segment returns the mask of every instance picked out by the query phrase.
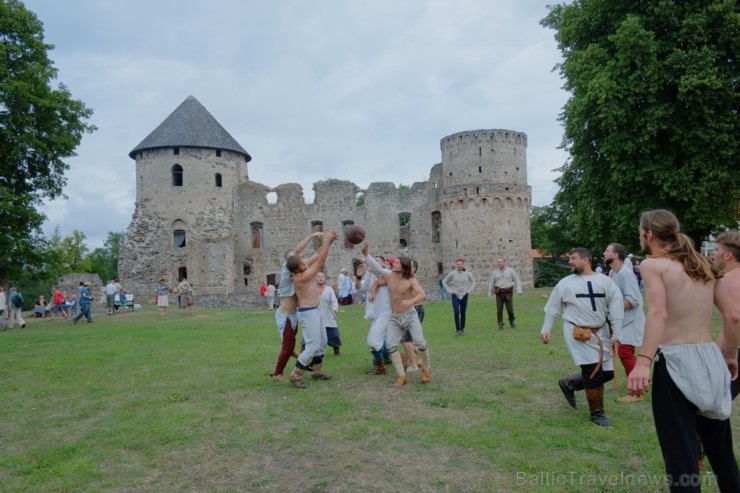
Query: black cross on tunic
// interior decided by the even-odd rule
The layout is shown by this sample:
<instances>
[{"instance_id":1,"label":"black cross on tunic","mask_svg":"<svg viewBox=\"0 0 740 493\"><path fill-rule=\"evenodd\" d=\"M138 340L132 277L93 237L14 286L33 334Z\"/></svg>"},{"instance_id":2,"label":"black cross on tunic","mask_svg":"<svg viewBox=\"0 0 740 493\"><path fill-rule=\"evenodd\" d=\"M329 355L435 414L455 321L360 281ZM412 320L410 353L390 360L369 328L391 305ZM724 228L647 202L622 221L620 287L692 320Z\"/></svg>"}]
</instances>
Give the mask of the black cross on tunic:
<instances>
[{"instance_id":1,"label":"black cross on tunic","mask_svg":"<svg viewBox=\"0 0 740 493\"><path fill-rule=\"evenodd\" d=\"M576 298L590 298L592 309L593 311L597 311L596 303L595 302L595 298L599 297L604 298L606 297L605 293L594 293L591 281L587 281L588 289L588 294L584 293L585 294L576 294Z\"/></svg>"}]
</instances>

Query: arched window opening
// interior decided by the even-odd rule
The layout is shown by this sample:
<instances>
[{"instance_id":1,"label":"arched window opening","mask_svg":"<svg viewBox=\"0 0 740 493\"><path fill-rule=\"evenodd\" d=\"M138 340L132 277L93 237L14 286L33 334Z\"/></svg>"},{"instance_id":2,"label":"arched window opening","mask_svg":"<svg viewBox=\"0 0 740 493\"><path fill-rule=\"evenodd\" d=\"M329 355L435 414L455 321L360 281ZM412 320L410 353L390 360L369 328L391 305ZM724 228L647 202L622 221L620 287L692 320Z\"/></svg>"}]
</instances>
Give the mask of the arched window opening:
<instances>
[{"instance_id":1,"label":"arched window opening","mask_svg":"<svg viewBox=\"0 0 740 493\"><path fill-rule=\"evenodd\" d=\"M186 246L186 232L183 230L175 230L173 235L174 241L174 246L177 248L182 248Z\"/></svg>"},{"instance_id":2,"label":"arched window opening","mask_svg":"<svg viewBox=\"0 0 740 493\"><path fill-rule=\"evenodd\" d=\"M172 168L172 186L183 186L183 168L179 164L175 164Z\"/></svg>"},{"instance_id":3,"label":"arched window opening","mask_svg":"<svg viewBox=\"0 0 740 493\"><path fill-rule=\"evenodd\" d=\"M317 232L323 232L323 221L311 221L311 229L312 233ZM313 238L313 245L314 249L318 250L321 246L322 242L322 238Z\"/></svg>"},{"instance_id":4,"label":"arched window opening","mask_svg":"<svg viewBox=\"0 0 740 493\"><path fill-rule=\"evenodd\" d=\"M440 243L440 236L441 214L438 210L431 213L432 223L432 243Z\"/></svg>"},{"instance_id":5,"label":"arched window opening","mask_svg":"<svg viewBox=\"0 0 740 493\"><path fill-rule=\"evenodd\" d=\"M259 222L254 222L250 224L252 239L252 248L256 249L260 249L264 243L264 234L263 223Z\"/></svg>"},{"instance_id":6,"label":"arched window opening","mask_svg":"<svg viewBox=\"0 0 740 493\"><path fill-rule=\"evenodd\" d=\"M399 246L402 248L406 248L410 242L410 229L411 213L407 212L400 212L399 215Z\"/></svg>"}]
</instances>

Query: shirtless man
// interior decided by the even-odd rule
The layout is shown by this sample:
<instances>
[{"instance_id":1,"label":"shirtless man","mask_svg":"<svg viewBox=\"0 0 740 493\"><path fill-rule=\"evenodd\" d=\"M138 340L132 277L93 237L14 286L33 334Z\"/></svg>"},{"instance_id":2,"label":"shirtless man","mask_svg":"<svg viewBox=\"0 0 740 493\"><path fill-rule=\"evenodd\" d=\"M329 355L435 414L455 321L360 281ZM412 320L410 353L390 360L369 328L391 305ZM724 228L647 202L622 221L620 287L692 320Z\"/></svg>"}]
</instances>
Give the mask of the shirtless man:
<instances>
[{"instance_id":1,"label":"shirtless man","mask_svg":"<svg viewBox=\"0 0 740 493\"><path fill-rule=\"evenodd\" d=\"M323 237L322 245L317 253L317 259L309 266L298 254L287 259L286 266L291 273L296 295L300 304L298 311L298 323L302 326L305 348L298 357L296 364L289 378L292 384L298 388L307 388L307 384L303 380L303 375L309 367L313 368L312 377L316 379L327 379L331 377L323 373L323 354L326 343L326 332L322 326L319 305L319 294L316 283L316 275L323 269L331 244L339 238L338 233L332 227Z\"/></svg>"},{"instance_id":2,"label":"shirtless man","mask_svg":"<svg viewBox=\"0 0 740 493\"><path fill-rule=\"evenodd\" d=\"M383 281L387 284L391 300L392 314L386 330L386 345L398 377L393 386L398 387L405 385L408 381L401 356L398 352L398 347L405 331L410 330L414 344L419 350L421 358L421 381L426 384L431 380L429 352L415 307L426 299L426 293L412 273L412 267L411 260L407 257L397 257L393 263L391 272L382 269L369 253L369 243L364 243L360 260L366 262L367 267Z\"/></svg>"},{"instance_id":3,"label":"shirtless man","mask_svg":"<svg viewBox=\"0 0 740 493\"><path fill-rule=\"evenodd\" d=\"M638 397L648 391L650 383L650 365L654 360L652 405L656 429L666 468L670 491L699 491L699 486L683 489L687 485L700 485L701 481L697 459L698 453L697 432L700 437L722 492L740 492L740 477L734 454L729 418L731 411L730 380L736 378L738 369L737 350L740 327L740 306L733 304L719 270L694 250L692 240L681 232L677 218L667 210L653 210L642 213L639 230L641 247L648 256L640 265L647 297L648 310L643 343L635 367L628 377L628 392ZM710 329L714 304L718 307L723 325L723 351L712 341Z\"/></svg>"},{"instance_id":4,"label":"shirtless man","mask_svg":"<svg viewBox=\"0 0 740 493\"><path fill-rule=\"evenodd\" d=\"M298 299L296 295L291 273L287 268L287 260L294 255L299 255L312 239L323 238L323 233L315 232L305 238L292 250L285 253L285 261L282 266L277 293L281 301L275 315L277 327L282 343L275 370L270 376L274 382L288 382L288 378L282 374L291 356L299 356L295 351L295 346L298 323L296 313ZM313 265L318 255L314 255L305 260L306 265Z\"/></svg>"},{"instance_id":5,"label":"shirtless man","mask_svg":"<svg viewBox=\"0 0 740 493\"><path fill-rule=\"evenodd\" d=\"M731 299L734 306L740 306L740 231L736 230L732 230L724 233L717 237L714 249L712 253L712 259L716 266L722 270L724 275L723 280L729 293ZM732 381L731 389L733 400L740 392L740 378ZM720 348L724 348L724 338L721 333L720 336L716 341Z\"/></svg>"}]
</instances>

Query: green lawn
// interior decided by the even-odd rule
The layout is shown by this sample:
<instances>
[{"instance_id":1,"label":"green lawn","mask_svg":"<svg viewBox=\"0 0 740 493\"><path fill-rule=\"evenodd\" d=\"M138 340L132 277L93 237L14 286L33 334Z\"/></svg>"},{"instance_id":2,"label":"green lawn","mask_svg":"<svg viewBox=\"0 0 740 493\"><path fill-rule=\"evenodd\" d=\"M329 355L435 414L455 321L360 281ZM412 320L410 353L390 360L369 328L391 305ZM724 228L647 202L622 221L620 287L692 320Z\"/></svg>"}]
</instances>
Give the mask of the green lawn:
<instances>
[{"instance_id":1,"label":"green lawn","mask_svg":"<svg viewBox=\"0 0 740 493\"><path fill-rule=\"evenodd\" d=\"M515 298L519 329L495 331L495 304L482 294L471 298L465 337L455 337L450 302L427 302L424 328L431 352L432 382L422 386L417 373L403 389L392 388L392 371L385 377L366 376L371 360L365 345L368 322L362 318L364 306L342 307L339 320L343 343L342 356L327 355L323 369L335 377L301 390L269 380L280 347L273 313L266 310L214 310L197 308L190 317L173 310L163 318L152 305L136 312L110 317L96 310L93 324L27 319L28 327L0 333L0 396L0 491L251 492L648 492L667 491L660 481L664 470L648 400L634 405L614 402L624 391L624 373L620 373L620 393L607 383L605 406L614 427L608 430L589 423L585 396L579 392L579 410L570 409L557 386L557 379L576 370L557 329L552 344L545 346L538 340L547 289L536 289ZM733 415L734 441L740 444L740 421ZM717 491L709 476L704 491Z\"/></svg>"}]
</instances>

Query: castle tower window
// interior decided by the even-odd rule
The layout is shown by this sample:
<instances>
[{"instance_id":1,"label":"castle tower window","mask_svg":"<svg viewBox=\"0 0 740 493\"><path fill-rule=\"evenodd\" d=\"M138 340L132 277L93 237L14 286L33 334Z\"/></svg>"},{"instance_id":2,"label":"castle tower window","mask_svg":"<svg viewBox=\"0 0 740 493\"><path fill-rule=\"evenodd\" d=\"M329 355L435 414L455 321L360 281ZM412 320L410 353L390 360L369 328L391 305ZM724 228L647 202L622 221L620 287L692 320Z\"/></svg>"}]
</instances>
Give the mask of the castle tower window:
<instances>
[{"instance_id":1,"label":"castle tower window","mask_svg":"<svg viewBox=\"0 0 740 493\"><path fill-rule=\"evenodd\" d=\"M444 266L442 262L438 262L437 265L438 275L444 275Z\"/></svg>"},{"instance_id":2,"label":"castle tower window","mask_svg":"<svg viewBox=\"0 0 740 493\"><path fill-rule=\"evenodd\" d=\"M187 279L187 267L182 266L178 268L178 280L185 279Z\"/></svg>"},{"instance_id":3,"label":"castle tower window","mask_svg":"<svg viewBox=\"0 0 740 493\"><path fill-rule=\"evenodd\" d=\"M431 216L432 220L432 243L440 243L440 236L441 214L439 211L434 211Z\"/></svg>"},{"instance_id":4,"label":"castle tower window","mask_svg":"<svg viewBox=\"0 0 740 493\"><path fill-rule=\"evenodd\" d=\"M175 230L173 234L174 244L175 248L182 248L186 246L186 232L183 230Z\"/></svg>"},{"instance_id":5,"label":"castle tower window","mask_svg":"<svg viewBox=\"0 0 740 493\"><path fill-rule=\"evenodd\" d=\"M172 186L183 186L183 168L179 164L175 164L172 168L171 173L172 171Z\"/></svg>"},{"instance_id":6,"label":"castle tower window","mask_svg":"<svg viewBox=\"0 0 740 493\"><path fill-rule=\"evenodd\" d=\"M250 224L252 239L252 248L256 249L260 249L264 243L264 233L263 224L260 222L254 222Z\"/></svg>"},{"instance_id":7,"label":"castle tower window","mask_svg":"<svg viewBox=\"0 0 740 493\"><path fill-rule=\"evenodd\" d=\"M215 176L215 186L220 188L221 186L222 188L222 176L220 173L216 173Z\"/></svg>"},{"instance_id":8,"label":"castle tower window","mask_svg":"<svg viewBox=\"0 0 740 493\"><path fill-rule=\"evenodd\" d=\"M175 155L179 155L180 153L180 148L178 147L174 147L173 150L173 154Z\"/></svg>"},{"instance_id":9,"label":"castle tower window","mask_svg":"<svg viewBox=\"0 0 740 493\"><path fill-rule=\"evenodd\" d=\"M402 248L406 248L410 241L410 229L411 213L403 212L399 214L399 246Z\"/></svg>"},{"instance_id":10,"label":"castle tower window","mask_svg":"<svg viewBox=\"0 0 740 493\"><path fill-rule=\"evenodd\" d=\"M222 151L220 150L216 150L216 155L217 157L221 157L222 153Z\"/></svg>"},{"instance_id":11,"label":"castle tower window","mask_svg":"<svg viewBox=\"0 0 740 493\"><path fill-rule=\"evenodd\" d=\"M483 172L482 171L482 166L479 166L479 173Z\"/></svg>"}]
</instances>

